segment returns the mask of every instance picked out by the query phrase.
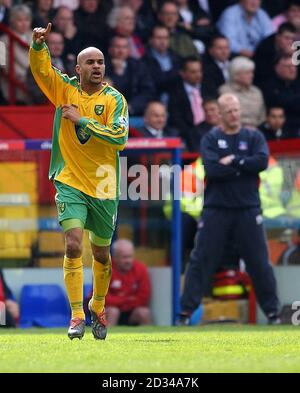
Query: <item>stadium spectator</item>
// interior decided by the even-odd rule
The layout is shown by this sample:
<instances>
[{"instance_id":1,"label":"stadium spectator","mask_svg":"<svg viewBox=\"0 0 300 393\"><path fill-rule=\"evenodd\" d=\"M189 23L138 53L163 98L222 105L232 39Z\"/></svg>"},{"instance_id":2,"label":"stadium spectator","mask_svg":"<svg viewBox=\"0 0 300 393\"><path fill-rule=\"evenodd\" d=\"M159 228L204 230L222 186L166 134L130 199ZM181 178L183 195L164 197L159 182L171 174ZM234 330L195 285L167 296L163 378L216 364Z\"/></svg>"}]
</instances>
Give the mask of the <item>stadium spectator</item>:
<instances>
[{"instance_id":1,"label":"stadium spectator","mask_svg":"<svg viewBox=\"0 0 300 393\"><path fill-rule=\"evenodd\" d=\"M210 92L211 98L217 98L219 88L224 84L229 81L230 74L229 73L229 66L230 64L229 59L231 54L230 51L230 45L228 40L224 35L220 35L213 36L208 45L207 52L203 60L203 83L207 88Z\"/></svg>"},{"instance_id":2,"label":"stadium spectator","mask_svg":"<svg viewBox=\"0 0 300 393\"><path fill-rule=\"evenodd\" d=\"M283 188L285 180L284 171L279 162L272 156L269 157L268 167L266 170L260 173L260 183L259 192L261 203L262 210L264 218L273 219L282 216L286 215L286 209L283 203Z\"/></svg>"},{"instance_id":3,"label":"stadium spectator","mask_svg":"<svg viewBox=\"0 0 300 393\"><path fill-rule=\"evenodd\" d=\"M274 30L272 25L272 21L265 11L260 8L261 4L261 0L240 0L239 4L228 7L222 14L218 23L218 27L221 33L225 35L229 40L231 45L231 49L233 53L252 58L256 49L256 48L260 41L272 34Z\"/></svg>"},{"instance_id":4,"label":"stadium spectator","mask_svg":"<svg viewBox=\"0 0 300 393\"><path fill-rule=\"evenodd\" d=\"M112 248L113 268L111 281L108 294L106 298L106 313L109 326L113 326L118 324L123 325L146 325L151 324L151 315L149 307L151 290L151 286L148 272L146 266L134 258L134 245L130 240L120 239L113 244Z\"/></svg>"},{"instance_id":5,"label":"stadium spectator","mask_svg":"<svg viewBox=\"0 0 300 393\"><path fill-rule=\"evenodd\" d=\"M31 27L32 15L30 8L25 5L18 5L11 8L10 13L10 27L15 33L24 43L29 45L31 41L32 33ZM25 83L27 71L29 67L28 50L19 44L15 42L14 51L14 63L15 79L21 83ZM30 103L30 98L24 91L17 87L16 88L16 100L18 104ZM9 92L7 80L2 77L2 93L6 101L8 101ZM9 51L6 51L7 57L4 69L8 73L10 69L9 58ZM7 35L1 36L1 42L3 42L8 49L9 46L9 39Z\"/></svg>"},{"instance_id":6,"label":"stadium spectator","mask_svg":"<svg viewBox=\"0 0 300 393\"><path fill-rule=\"evenodd\" d=\"M130 7L126 6L112 8L111 12L108 17L108 24L112 31L110 35L116 35L124 37L128 39L130 50L130 57L136 59L140 59L145 53L145 48L139 36L135 34L136 22L136 15L134 11Z\"/></svg>"},{"instance_id":7,"label":"stadium spectator","mask_svg":"<svg viewBox=\"0 0 300 393\"><path fill-rule=\"evenodd\" d=\"M265 81L265 79L269 77L271 72L273 71L271 65L273 65L278 57L285 55L292 56L293 52L292 45L295 40L296 36L296 30L294 26L290 23L283 23L279 28L278 32L267 38L262 41L257 48L255 55L253 59L256 65L255 80L256 84L259 85Z\"/></svg>"},{"instance_id":8,"label":"stadium spectator","mask_svg":"<svg viewBox=\"0 0 300 393\"><path fill-rule=\"evenodd\" d=\"M278 261L278 265L289 266L295 266L300 265L300 227L298 230L294 232L293 238L293 242L294 244L287 249L280 257Z\"/></svg>"},{"instance_id":9,"label":"stadium spectator","mask_svg":"<svg viewBox=\"0 0 300 393\"><path fill-rule=\"evenodd\" d=\"M279 15L273 19L273 25L276 31L277 31L282 24L288 22L292 24L295 27L296 31L296 39L299 40L300 38L300 1L298 0L289 0L287 8L285 12Z\"/></svg>"},{"instance_id":10,"label":"stadium spectator","mask_svg":"<svg viewBox=\"0 0 300 393\"><path fill-rule=\"evenodd\" d=\"M137 36L141 38L143 42L147 42L150 36L152 30L155 24L156 17L152 6L150 1L136 0L120 0L120 5L129 7L135 12L136 16L135 32Z\"/></svg>"},{"instance_id":11,"label":"stadium spectator","mask_svg":"<svg viewBox=\"0 0 300 393\"><path fill-rule=\"evenodd\" d=\"M253 85L255 65L253 61L245 57L235 57L230 64L230 82L220 87L220 94L231 93L237 96L240 102L242 114L241 116L242 126L255 129L266 119L265 107L263 95L259 88Z\"/></svg>"},{"instance_id":12,"label":"stadium spectator","mask_svg":"<svg viewBox=\"0 0 300 393\"><path fill-rule=\"evenodd\" d=\"M170 136L170 130L166 127L168 114L165 106L160 102L153 101L148 104L145 111L144 116L144 126L138 130L142 133L142 135L148 138L161 138L165 137Z\"/></svg>"},{"instance_id":13,"label":"stadium spectator","mask_svg":"<svg viewBox=\"0 0 300 393\"><path fill-rule=\"evenodd\" d=\"M203 106L205 114L205 121L200 124L199 127L198 131L199 141L198 147L200 147L200 143L203 136L213 128L216 127L220 126L220 120L221 122L220 115L219 106L217 100L213 99L209 99L209 100L204 101Z\"/></svg>"},{"instance_id":14,"label":"stadium spectator","mask_svg":"<svg viewBox=\"0 0 300 393\"><path fill-rule=\"evenodd\" d=\"M82 48L83 43L82 43L78 33L78 30L75 24L73 11L69 7L62 6L57 9L55 16L53 20L53 26L54 30L59 32L64 35L65 47L65 55L71 60L75 60L76 55Z\"/></svg>"},{"instance_id":15,"label":"stadium spectator","mask_svg":"<svg viewBox=\"0 0 300 393\"><path fill-rule=\"evenodd\" d=\"M162 4L158 11L157 17L160 23L168 29L170 33L170 47L179 57L184 58L191 56L198 56L198 50L194 44L192 39L189 35L186 30L179 26L179 11L177 5L171 1L167 1Z\"/></svg>"},{"instance_id":16,"label":"stadium spectator","mask_svg":"<svg viewBox=\"0 0 300 393\"><path fill-rule=\"evenodd\" d=\"M0 0L0 23L2 23L6 25L9 25L9 9L11 8L12 0Z\"/></svg>"},{"instance_id":17,"label":"stadium spectator","mask_svg":"<svg viewBox=\"0 0 300 393\"><path fill-rule=\"evenodd\" d=\"M226 94L219 98L222 127L214 129L202 139L201 150L206 178L206 184L204 194L204 206L188 268L186 273L184 290L181 302L181 314L178 321L178 325L188 325L190 321L190 316L197 308L214 273L220 265L229 236L233 237L238 248L238 253L246 263L247 270L252 279L258 301L268 319L270 324L279 324L278 311L279 304L274 273L270 265L261 212L259 196L259 173L266 169L268 165L268 147L262 134L242 127L240 116L241 111L238 98L231 94Z\"/></svg>"},{"instance_id":18,"label":"stadium spectator","mask_svg":"<svg viewBox=\"0 0 300 393\"><path fill-rule=\"evenodd\" d=\"M6 318L5 324L3 327L11 328L17 327L20 315L19 306L15 299L11 290L8 286L5 280L2 270L0 268L0 303L4 303L5 305L5 320ZM0 327L2 327L1 324L0 323Z\"/></svg>"},{"instance_id":19,"label":"stadium spectator","mask_svg":"<svg viewBox=\"0 0 300 393\"><path fill-rule=\"evenodd\" d=\"M271 107L267 109L267 116L266 121L259 126L259 130L263 133L267 141L272 141L286 139L290 138L291 136L288 131L289 130L285 127L286 119L285 112L283 108L279 107Z\"/></svg>"},{"instance_id":20,"label":"stadium spectator","mask_svg":"<svg viewBox=\"0 0 300 393\"><path fill-rule=\"evenodd\" d=\"M166 104L168 100L168 94L175 83L179 80L180 60L178 56L170 50L170 35L167 28L163 26L154 26L149 42L149 46L143 59L149 71L149 74L155 84L156 92L156 98L163 101Z\"/></svg>"},{"instance_id":21,"label":"stadium spectator","mask_svg":"<svg viewBox=\"0 0 300 393\"><path fill-rule=\"evenodd\" d=\"M300 82L298 79L298 72L297 68L293 63L291 56L283 56L276 60L274 71L275 69L275 75L271 74L270 78L261 85L265 98L266 104L269 107L280 107L284 108L287 120L286 126L290 133L290 136L296 138L300 136L300 118L299 113L300 91Z\"/></svg>"},{"instance_id":22,"label":"stadium spectator","mask_svg":"<svg viewBox=\"0 0 300 393\"><path fill-rule=\"evenodd\" d=\"M115 36L111 41L109 52L110 57L107 62L107 76L112 80L115 87L125 96L128 101L128 107L131 115L139 116L143 115L145 107L155 96L155 88L148 71L145 65L141 62L130 57L130 48L128 40L126 37Z\"/></svg>"},{"instance_id":23,"label":"stadium spectator","mask_svg":"<svg viewBox=\"0 0 300 393\"><path fill-rule=\"evenodd\" d=\"M216 28L212 22L210 15L200 7L199 3L195 2L196 3L194 7L191 6L191 1L187 0L176 0L178 7L180 17L179 26L182 26L190 35L194 40L200 40L202 45L207 43L212 35L216 32Z\"/></svg>"},{"instance_id":24,"label":"stadium spectator","mask_svg":"<svg viewBox=\"0 0 300 393\"><path fill-rule=\"evenodd\" d=\"M188 150L193 151L199 151L198 140L198 132L200 124L205 120L205 114L203 106L203 100L209 97L205 90L205 86L201 84L203 75L201 61L194 57L191 57L184 60L181 72L181 79L179 83L175 85L170 95L169 106L169 116L170 114L169 125L177 129Z\"/></svg>"},{"instance_id":25,"label":"stadium spectator","mask_svg":"<svg viewBox=\"0 0 300 393\"><path fill-rule=\"evenodd\" d=\"M32 6L33 14L32 26L37 26L46 27L48 23L52 21L53 16L54 12L53 5L53 0L36 0L35 4L33 8Z\"/></svg>"},{"instance_id":26,"label":"stadium spectator","mask_svg":"<svg viewBox=\"0 0 300 393\"><path fill-rule=\"evenodd\" d=\"M98 0L80 0L80 4L79 8L75 11L74 15L75 19L75 24L78 29L78 33L81 39L82 47L86 47L91 46L98 48L100 48L106 55L107 51L107 44L109 41L109 30L106 22L108 14L112 6L111 2L102 0L100 3Z\"/></svg>"},{"instance_id":27,"label":"stadium spectator","mask_svg":"<svg viewBox=\"0 0 300 393\"><path fill-rule=\"evenodd\" d=\"M66 7L74 11L79 7L79 0L54 0L53 4L53 8L57 9L61 7Z\"/></svg>"}]
</instances>

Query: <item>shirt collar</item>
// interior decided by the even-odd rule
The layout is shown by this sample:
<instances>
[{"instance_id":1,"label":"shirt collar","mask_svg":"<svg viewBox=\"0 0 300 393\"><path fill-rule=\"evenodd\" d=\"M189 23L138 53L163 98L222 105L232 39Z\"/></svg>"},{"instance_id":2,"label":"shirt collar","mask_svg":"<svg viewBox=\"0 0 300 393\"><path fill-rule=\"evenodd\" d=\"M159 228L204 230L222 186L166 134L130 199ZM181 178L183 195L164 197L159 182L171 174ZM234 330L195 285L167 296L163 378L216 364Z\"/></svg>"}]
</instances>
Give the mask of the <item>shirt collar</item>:
<instances>
[{"instance_id":1,"label":"shirt collar","mask_svg":"<svg viewBox=\"0 0 300 393\"><path fill-rule=\"evenodd\" d=\"M158 138L162 138L163 136L163 130L159 130L152 128L154 127L146 126L147 130L154 136Z\"/></svg>"}]
</instances>

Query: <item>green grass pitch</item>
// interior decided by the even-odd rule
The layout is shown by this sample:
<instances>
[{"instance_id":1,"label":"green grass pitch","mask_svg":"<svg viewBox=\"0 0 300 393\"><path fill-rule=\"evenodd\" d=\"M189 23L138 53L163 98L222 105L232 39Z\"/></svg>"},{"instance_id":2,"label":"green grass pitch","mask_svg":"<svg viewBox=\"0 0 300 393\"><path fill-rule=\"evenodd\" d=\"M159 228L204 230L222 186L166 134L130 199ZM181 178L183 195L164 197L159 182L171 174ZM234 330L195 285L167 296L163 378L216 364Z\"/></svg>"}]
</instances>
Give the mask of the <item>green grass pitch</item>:
<instances>
[{"instance_id":1,"label":"green grass pitch","mask_svg":"<svg viewBox=\"0 0 300 393\"><path fill-rule=\"evenodd\" d=\"M179 328L171 327L123 327L111 328L106 341L95 341L92 337L90 328L82 341L76 340L71 341L67 338L65 330L59 329L6 330L0 329L0 346L1 350L0 365L0 372L122 372L131 373L146 372L150 373L163 372L274 372L300 372L300 327L267 327L232 325L212 325L208 326L186 327Z\"/></svg>"}]
</instances>

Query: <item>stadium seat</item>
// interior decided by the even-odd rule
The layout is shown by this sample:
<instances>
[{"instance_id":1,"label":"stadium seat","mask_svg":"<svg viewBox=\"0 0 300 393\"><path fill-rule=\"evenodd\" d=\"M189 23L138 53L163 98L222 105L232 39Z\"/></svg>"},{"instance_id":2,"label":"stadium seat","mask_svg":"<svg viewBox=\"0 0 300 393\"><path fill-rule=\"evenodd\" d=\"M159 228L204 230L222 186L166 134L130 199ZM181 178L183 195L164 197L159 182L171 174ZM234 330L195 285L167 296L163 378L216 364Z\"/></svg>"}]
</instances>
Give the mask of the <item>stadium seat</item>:
<instances>
[{"instance_id":1,"label":"stadium seat","mask_svg":"<svg viewBox=\"0 0 300 393\"><path fill-rule=\"evenodd\" d=\"M22 288L20 305L21 309L21 316L20 327L24 328L35 327L63 327L68 326L70 318L69 308L67 302L64 292L59 285L51 284L53 285L26 285Z\"/></svg>"}]
</instances>

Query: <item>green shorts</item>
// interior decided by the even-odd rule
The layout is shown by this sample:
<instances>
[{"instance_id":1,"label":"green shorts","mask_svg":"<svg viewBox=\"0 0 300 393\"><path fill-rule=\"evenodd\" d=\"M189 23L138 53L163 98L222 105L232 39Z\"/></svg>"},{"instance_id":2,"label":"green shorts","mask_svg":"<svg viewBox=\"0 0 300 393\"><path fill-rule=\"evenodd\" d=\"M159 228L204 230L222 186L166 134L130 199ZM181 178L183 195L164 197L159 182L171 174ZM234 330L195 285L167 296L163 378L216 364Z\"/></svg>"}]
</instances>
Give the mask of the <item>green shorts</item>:
<instances>
[{"instance_id":1,"label":"green shorts","mask_svg":"<svg viewBox=\"0 0 300 393\"><path fill-rule=\"evenodd\" d=\"M76 228L80 225L81 229L86 229L90 231L90 239L93 244L100 246L110 246L116 224L118 206L119 200L101 200L90 196L70 186L57 181L54 182L57 192L55 198L58 214L58 219L64 230L65 231Z\"/></svg>"}]
</instances>

